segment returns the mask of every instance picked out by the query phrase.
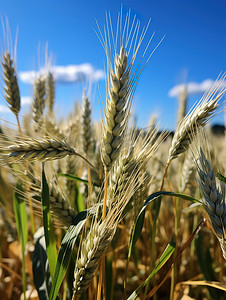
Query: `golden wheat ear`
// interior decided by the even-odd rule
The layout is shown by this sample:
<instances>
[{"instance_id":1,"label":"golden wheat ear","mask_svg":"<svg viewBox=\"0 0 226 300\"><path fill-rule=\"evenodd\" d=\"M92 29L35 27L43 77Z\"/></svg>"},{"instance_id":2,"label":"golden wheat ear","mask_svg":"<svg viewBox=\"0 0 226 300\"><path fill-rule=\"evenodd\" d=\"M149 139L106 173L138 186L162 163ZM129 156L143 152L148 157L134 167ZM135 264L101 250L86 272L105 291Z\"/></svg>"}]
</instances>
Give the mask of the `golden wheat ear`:
<instances>
[{"instance_id":1,"label":"golden wheat ear","mask_svg":"<svg viewBox=\"0 0 226 300\"><path fill-rule=\"evenodd\" d=\"M213 159L216 154L210 152L208 145L208 140L206 135L204 131L201 131L199 135L195 138L193 143L191 147L198 174L197 178L197 182L200 190L203 196L201 200L203 203L205 213L212 227L213 231L218 239L222 250L224 259L226 259L226 216L225 193L225 184L217 178L213 169L212 164ZM215 167L217 167L218 164L216 162Z\"/></svg>"},{"instance_id":2,"label":"golden wheat ear","mask_svg":"<svg viewBox=\"0 0 226 300\"><path fill-rule=\"evenodd\" d=\"M18 115L20 111L21 107L21 100L19 87L16 68L16 54L17 44L18 30L15 39L14 48L13 46L11 33L9 23L6 17L4 21L1 17L2 25L2 29L4 38L3 43L4 46L0 55L0 60L2 67L2 77L3 81L2 86L4 90L4 97L7 102L10 109L15 115L19 124L19 120Z\"/></svg>"},{"instance_id":3,"label":"golden wheat ear","mask_svg":"<svg viewBox=\"0 0 226 300\"><path fill-rule=\"evenodd\" d=\"M138 80L142 72L144 66L149 59L149 57L142 67L142 63L147 47L136 66L135 65L136 58L149 25L140 33L139 30L140 26L140 22L134 18L130 24L130 13L127 14L125 18L125 24L122 20L123 16L121 11L119 18L121 19L120 24L117 24L116 36L114 38L110 13L107 17L107 23L103 36L99 28L100 38L106 54L107 60L106 87L106 107L104 117L101 150L101 155L103 163L108 173L119 155L123 142L130 114L132 101Z\"/></svg>"},{"instance_id":4,"label":"golden wheat ear","mask_svg":"<svg viewBox=\"0 0 226 300\"><path fill-rule=\"evenodd\" d=\"M98 211L91 219L91 223L84 237L80 240L80 244L74 272L74 292L73 297L78 295L85 291L88 287L99 265L102 256L109 246L114 236L119 223L121 220L122 214L131 197L134 193L134 189L136 188L136 182L138 178L138 173L136 172L130 176L129 183L117 192L116 190L114 195L118 195L118 201L112 201L116 204L111 206L107 213L106 217L103 221L98 214ZM101 208L101 205L98 207Z\"/></svg>"},{"instance_id":5,"label":"golden wheat ear","mask_svg":"<svg viewBox=\"0 0 226 300\"><path fill-rule=\"evenodd\" d=\"M71 207L67 199L58 182L57 178L48 179L49 192L50 206L53 218L64 227L69 227L72 223L73 219L76 215L76 211ZM32 204L37 206L41 210L41 202L36 200L37 198L41 199L41 176L33 169L31 163L28 168L30 169L32 168L32 172L26 172L26 176L24 180L25 185L29 186L30 194L26 193L24 197L26 200L30 197L32 197ZM53 170L51 170L51 178L52 176Z\"/></svg>"},{"instance_id":6,"label":"golden wheat ear","mask_svg":"<svg viewBox=\"0 0 226 300\"><path fill-rule=\"evenodd\" d=\"M54 114L53 111L55 99L55 83L54 78L52 72L48 72L46 79L46 103L48 110L48 114L50 118L52 118Z\"/></svg>"},{"instance_id":7,"label":"golden wheat ear","mask_svg":"<svg viewBox=\"0 0 226 300\"><path fill-rule=\"evenodd\" d=\"M43 112L45 107L46 101L46 85L44 76L40 75L39 77L35 79L33 86L33 104L32 108L33 114L33 119L35 122L35 131L38 132L41 128L43 124Z\"/></svg>"},{"instance_id":8,"label":"golden wheat ear","mask_svg":"<svg viewBox=\"0 0 226 300\"><path fill-rule=\"evenodd\" d=\"M80 154L72 147L67 142L56 137L48 138L35 139L31 138L21 135L15 139L6 137L2 135L3 139L3 143L0 147L1 152L0 153L0 160L2 164L12 163L16 162L25 161L44 161L60 159L64 157L74 155L79 157L86 161L89 165L93 167L91 163L84 157Z\"/></svg>"},{"instance_id":9,"label":"golden wheat ear","mask_svg":"<svg viewBox=\"0 0 226 300\"><path fill-rule=\"evenodd\" d=\"M173 138L171 147L169 151L168 163L173 159L174 159L179 155L187 150L192 141L194 137L216 113L217 107L218 109L220 99L223 97L226 91L224 82L226 75L225 72L213 85L208 92L204 95L200 101L192 111L185 116L177 127L176 131Z\"/></svg>"},{"instance_id":10,"label":"golden wheat ear","mask_svg":"<svg viewBox=\"0 0 226 300\"><path fill-rule=\"evenodd\" d=\"M18 116L21 107L21 103L19 87L15 68L15 64L13 60L13 59L8 51L4 51L6 52L2 55L1 65L2 63L3 71L3 79L5 84L4 89L4 96L9 105L9 107L13 113L17 116Z\"/></svg>"},{"instance_id":11,"label":"golden wheat ear","mask_svg":"<svg viewBox=\"0 0 226 300\"><path fill-rule=\"evenodd\" d=\"M82 133L83 147L83 151L84 151L86 155L90 152L92 144L92 134L91 117L91 113L90 102L86 94L86 90L84 88L83 95L83 105L82 124Z\"/></svg>"}]
</instances>

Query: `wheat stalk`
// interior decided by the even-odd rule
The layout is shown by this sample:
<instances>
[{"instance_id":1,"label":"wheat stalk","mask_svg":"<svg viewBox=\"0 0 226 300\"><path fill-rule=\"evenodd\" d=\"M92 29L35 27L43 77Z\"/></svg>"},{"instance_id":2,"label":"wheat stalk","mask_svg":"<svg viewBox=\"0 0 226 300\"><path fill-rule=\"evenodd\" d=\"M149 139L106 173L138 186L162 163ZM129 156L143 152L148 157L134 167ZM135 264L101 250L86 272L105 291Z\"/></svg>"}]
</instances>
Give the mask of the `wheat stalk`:
<instances>
[{"instance_id":1,"label":"wheat stalk","mask_svg":"<svg viewBox=\"0 0 226 300\"><path fill-rule=\"evenodd\" d=\"M4 89L5 93L5 98L9 105L9 107L13 113L14 113L17 117L20 110L21 103L20 102L20 95L16 72L13 60L10 55L9 51L5 51L5 52L2 56L2 62L1 62L3 69L4 78L5 85Z\"/></svg>"}]
</instances>

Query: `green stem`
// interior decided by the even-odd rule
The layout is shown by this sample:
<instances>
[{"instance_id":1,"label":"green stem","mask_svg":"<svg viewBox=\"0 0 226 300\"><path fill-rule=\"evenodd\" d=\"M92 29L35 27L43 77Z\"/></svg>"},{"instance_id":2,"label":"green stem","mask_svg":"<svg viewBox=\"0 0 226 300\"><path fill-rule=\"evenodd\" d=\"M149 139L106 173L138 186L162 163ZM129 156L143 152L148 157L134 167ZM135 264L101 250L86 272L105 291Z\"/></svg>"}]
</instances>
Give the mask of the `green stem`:
<instances>
[{"instance_id":1,"label":"green stem","mask_svg":"<svg viewBox=\"0 0 226 300\"><path fill-rule=\"evenodd\" d=\"M178 239L178 226L180 219L180 209L179 200L177 197L175 200L176 211L175 220L175 241L179 240ZM170 294L170 300L173 300L174 290L177 275L176 262L173 267L171 279ZM174 259L177 255L177 245L176 248L174 252Z\"/></svg>"},{"instance_id":2,"label":"green stem","mask_svg":"<svg viewBox=\"0 0 226 300\"><path fill-rule=\"evenodd\" d=\"M26 300L26 289L27 291L26 282L26 277L25 262L25 249L23 245L22 246L22 274L23 282L23 286L24 300Z\"/></svg>"},{"instance_id":3,"label":"green stem","mask_svg":"<svg viewBox=\"0 0 226 300\"><path fill-rule=\"evenodd\" d=\"M151 270L154 269L155 264L156 260L155 242L156 231L157 227L157 221L158 220L154 219L153 225L151 233L151 257L150 268ZM145 289L143 299L145 299L148 291L149 289L149 281L145 287ZM155 285L156 281L156 279L154 275L152 280L153 286ZM153 296L156 297L156 296L157 295Z\"/></svg>"}]
</instances>

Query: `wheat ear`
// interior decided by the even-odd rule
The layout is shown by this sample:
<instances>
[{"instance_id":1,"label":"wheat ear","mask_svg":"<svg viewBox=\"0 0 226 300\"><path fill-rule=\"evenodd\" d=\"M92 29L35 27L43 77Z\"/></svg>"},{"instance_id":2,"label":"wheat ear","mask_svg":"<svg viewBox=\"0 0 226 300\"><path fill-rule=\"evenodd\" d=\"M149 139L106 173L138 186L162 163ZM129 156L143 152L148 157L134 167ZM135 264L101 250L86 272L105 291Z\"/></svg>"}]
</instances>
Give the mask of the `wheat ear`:
<instances>
[{"instance_id":1,"label":"wheat ear","mask_svg":"<svg viewBox=\"0 0 226 300\"><path fill-rule=\"evenodd\" d=\"M134 190L137 194L133 200L135 200L134 205L138 205L138 201L137 197L141 190L144 190L142 186L145 181L147 183L146 179L147 175L146 170L147 163L152 157L158 148L162 141L164 137L164 133L157 138L157 130L155 129L145 133L141 131L136 138L133 132L129 137L129 145L125 143L118 158L115 162L109 174L109 181L107 197L107 206L109 207L113 204L112 200L117 201L118 197L116 191L120 196L120 192L124 189L130 179L132 173L138 173L138 179L134 186ZM140 201L142 202L144 199L143 197Z\"/></svg>"},{"instance_id":2,"label":"wheat ear","mask_svg":"<svg viewBox=\"0 0 226 300\"><path fill-rule=\"evenodd\" d=\"M103 220L99 218L98 213L93 217L90 228L85 238L81 239L81 243L75 267L74 276L74 287L73 300L76 295L80 294L88 288L89 284L97 269L100 262L102 256L109 245L113 238L119 222L120 222L122 214L127 204L134 192L134 185L137 180L137 175L135 172L130 178L129 182L119 194L118 202L113 200L114 206L113 204L108 211L105 219ZM117 190L115 195L118 195Z\"/></svg>"},{"instance_id":3,"label":"wheat ear","mask_svg":"<svg viewBox=\"0 0 226 300\"><path fill-rule=\"evenodd\" d=\"M49 72L46 79L46 102L48 109L48 113L51 118L53 117L53 110L55 98L55 84L53 76L54 75L50 72Z\"/></svg>"},{"instance_id":4,"label":"wheat ear","mask_svg":"<svg viewBox=\"0 0 226 300\"><path fill-rule=\"evenodd\" d=\"M68 197L70 203L73 203L75 198L76 191L75 186L76 188L76 184L74 180L67 179L66 182L66 187L65 194L67 195L67 199ZM71 175L75 175L77 170L76 167L76 162L73 156L68 156L65 163L65 169L66 173Z\"/></svg>"},{"instance_id":5,"label":"wheat ear","mask_svg":"<svg viewBox=\"0 0 226 300\"><path fill-rule=\"evenodd\" d=\"M224 85L225 73L220 79L216 81L209 91L205 94L201 100L192 112L185 117L178 126L175 133L173 138L171 147L169 151L168 163L173 159L174 159L180 154L186 151L190 144L191 144L192 140L199 130L204 127L210 118L212 118L217 109L219 105L219 101L225 93L226 89L225 90Z\"/></svg>"},{"instance_id":6,"label":"wheat ear","mask_svg":"<svg viewBox=\"0 0 226 300\"><path fill-rule=\"evenodd\" d=\"M61 130L59 126L55 121L54 119L49 117L46 117L42 120L44 121L46 134L47 135L53 136L53 135L61 139L65 139L65 135L63 131Z\"/></svg>"},{"instance_id":7,"label":"wheat ear","mask_svg":"<svg viewBox=\"0 0 226 300\"><path fill-rule=\"evenodd\" d=\"M110 243L114 234L115 227L112 223L111 225L107 224L108 220L106 219L102 222L97 222L90 228L89 232L86 237L81 246L80 253L80 258L77 259L75 268L74 277L74 294L78 295L85 291L88 287L91 280L94 275L97 268L100 260L104 252Z\"/></svg>"},{"instance_id":8,"label":"wheat ear","mask_svg":"<svg viewBox=\"0 0 226 300\"><path fill-rule=\"evenodd\" d=\"M7 162L16 162L21 160L30 161L43 161L59 159L64 157L68 155L77 155L84 159L84 160L90 164L83 156L76 152L74 148L73 148L66 142L56 138L49 139L45 138L39 140L30 138L24 139L21 136L20 139L15 141L14 143L4 147L4 146L0 147L1 152L1 159L2 163ZM10 142L5 141L5 144Z\"/></svg>"},{"instance_id":9,"label":"wheat ear","mask_svg":"<svg viewBox=\"0 0 226 300\"><path fill-rule=\"evenodd\" d=\"M33 86L33 118L35 122L35 131L38 131L42 125L42 121L43 112L45 105L45 99L46 101L45 94L45 79L42 77L44 76L41 76L35 80Z\"/></svg>"},{"instance_id":10,"label":"wheat ear","mask_svg":"<svg viewBox=\"0 0 226 300\"><path fill-rule=\"evenodd\" d=\"M185 158L182 169L181 176L181 182L180 191L183 192L188 184L194 172L195 164L192 156L191 153L188 153Z\"/></svg>"},{"instance_id":11,"label":"wheat ear","mask_svg":"<svg viewBox=\"0 0 226 300\"><path fill-rule=\"evenodd\" d=\"M83 149L86 154L88 154L91 149L92 142L92 138L91 119L91 115L90 102L86 94L86 90L84 88L83 93L83 105L82 124L82 135L83 145Z\"/></svg>"},{"instance_id":12,"label":"wheat ear","mask_svg":"<svg viewBox=\"0 0 226 300\"><path fill-rule=\"evenodd\" d=\"M214 231L220 243L223 254L224 259L226 260L226 214L225 191L225 187L224 183L220 182L220 186L218 189L216 182L216 178L214 173L209 162L206 158L200 146L199 154L196 160L198 174L199 176L198 181L199 187L204 197L203 201L204 207L208 215Z\"/></svg>"},{"instance_id":13,"label":"wheat ear","mask_svg":"<svg viewBox=\"0 0 226 300\"><path fill-rule=\"evenodd\" d=\"M17 117L20 110L21 105L19 88L14 64L9 52L5 50L5 52L2 56L2 64L4 77L3 77L5 84L4 90L5 92L5 98L9 105L9 107L13 113L14 113Z\"/></svg>"},{"instance_id":14,"label":"wheat ear","mask_svg":"<svg viewBox=\"0 0 226 300\"><path fill-rule=\"evenodd\" d=\"M100 32L102 43L105 50L107 58L106 91L107 90L106 102L105 119L103 126L101 153L102 160L106 170L106 172L109 172L114 162L117 158L120 152L120 149L123 143L124 136L128 123L132 101L138 80L144 67L140 66L145 54L147 47L140 61L133 72L133 68L137 54L148 28L149 22L146 28L144 28L139 37L139 29L140 23L134 19L131 26L130 21L130 16L129 12L126 16L125 24L122 24L122 20L117 26L117 32L116 37L114 40L111 18L107 18L107 30L104 28L104 38ZM112 47L111 42L114 46L114 50L112 52ZM120 32L119 37L117 37L118 32ZM122 19L122 11L120 15ZM129 54L131 50L132 55Z\"/></svg>"},{"instance_id":15,"label":"wheat ear","mask_svg":"<svg viewBox=\"0 0 226 300\"><path fill-rule=\"evenodd\" d=\"M131 213L129 216L130 221L130 225L131 231L133 227L132 225L136 222L137 218L145 200L147 199L148 195L149 188L151 180L151 176L150 175L147 171L145 167L144 167L140 170L139 174L139 178L138 179L140 183L139 182L138 187L131 199L131 204L132 208Z\"/></svg>"},{"instance_id":16,"label":"wheat ear","mask_svg":"<svg viewBox=\"0 0 226 300\"><path fill-rule=\"evenodd\" d=\"M49 189L49 195L51 212L54 219L58 221L63 227L69 227L72 223L72 221L76 214L76 210L70 206L70 205L58 181L58 177L54 170L51 169L51 175L50 172L46 172ZM33 162L27 165L27 171L16 171L12 169L14 175L19 175L21 181L24 185L29 187L29 189L26 189L26 192L22 192L23 197L25 201L29 202L29 198L32 198L32 207L40 212L41 210L41 177L39 173L34 166ZM18 189L18 193L21 193L19 190Z\"/></svg>"},{"instance_id":17,"label":"wheat ear","mask_svg":"<svg viewBox=\"0 0 226 300\"><path fill-rule=\"evenodd\" d=\"M111 84L108 91L109 93L109 99L107 99L105 117L106 124L103 128L103 138L101 150L102 160L104 164L106 169L109 170L114 161L117 159L121 145L122 145L124 133L127 125L128 117L130 106L128 102L129 82L129 72L126 72L127 64L127 60L128 56L124 47L122 46L120 50L120 54L116 55L115 62L115 73L111 68L110 76L111 80Z\"/></svg>"},{"instance_id":18,"label":"wheat ear","mask_svg":"<svg viewBox=\"0 0 226 300\"><path fill-rule=\"evenodd\" d=\"M186 85L182 85L180 91L179 90L178 102L178 106L179 104L178 110L177 125L181 124L180 123L184 118L186 116L187 102L188 95Z\"/></svg>"},{"instance_id":19,"label":"wheat ear","mask_svg":"<svg viewBox=\"0 0 226 300\"><path fill-rule=\"evenodd\" d=\"M53 217L58 219L63 226L69 227L72 223L72 221L76 214L75 209L71 208L64 194L57 184L51 181L48 182L49 186L49 193L50 205ZM41 190L39 190L39 193L41 193Z\"/></svg>"}]
</instances>

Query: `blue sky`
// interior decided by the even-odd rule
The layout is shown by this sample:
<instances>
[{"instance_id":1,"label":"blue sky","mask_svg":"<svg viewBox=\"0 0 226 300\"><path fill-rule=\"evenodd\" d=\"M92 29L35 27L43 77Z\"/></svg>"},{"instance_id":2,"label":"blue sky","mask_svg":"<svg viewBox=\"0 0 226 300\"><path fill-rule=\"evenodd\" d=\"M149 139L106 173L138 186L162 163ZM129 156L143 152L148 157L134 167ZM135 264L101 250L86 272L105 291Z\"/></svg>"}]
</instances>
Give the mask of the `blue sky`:
<instances>
[{"instance_id":1,"label":"blue sky","mask_svg":"<svg viewBox=\"0 0 226 300\"><path fill-rule=\"evenodd\" d=\"M1 0L0 5L0 13L3 17L8 16L12 37L16 36L16 28L19 27L17 51L17 68L18 74L33 70L37 71L40 64L43 68L45 57L45 46L48 41L48 51L53 57L53 66L62 66L87 64L94 72L104 70L105 56L103 49L94 30L97 29L96 20L102 29L105 23L105 11L111 11L112 23L115 23L122 4L124 14L130 9L132 16L136 15L144 27L150 18L152 19L144 43L146 44L154 31L155 35L150 45L149 52L151 52L165 34L166 35L163 41L157 49L144 70L138 83L133 104L133 110L141 126L147 126L150 116L157 113L162 127L171 129L175 127L176 122L177 98L169 96L170 90L177 85L186 82L193 82L199 84L206 80L215 80L221 71L226 71L226 2L222 0L199 0L170 1L165 0L113 1L77 1L73 0L57 1L40 0L36 1L21 1ZM74 106L73 101L81 99L84 84L75 79L72 83L58 82L56 89L56 112L58 116L67 115ZM105 102L105 87L104 80L100 79L97 88L97 83L93 83L90 96L93 107L93 119L99 119L99 108L98 99L102 98ZM32 94L32 86L20 80L20 86L21 96L29 98ZM202 93L189 96L189 106L193 105L195 100L199 100ZM0 112L0 118L12 118L9 114ZM0 106L7 104L1 95ZM215 120L224 123L220 114ZM40 47L40 55L37 54ZM40 63L37 61L40 56ZM1 34L0 39L4 39Z\"/></svg>"}]
</instances>

